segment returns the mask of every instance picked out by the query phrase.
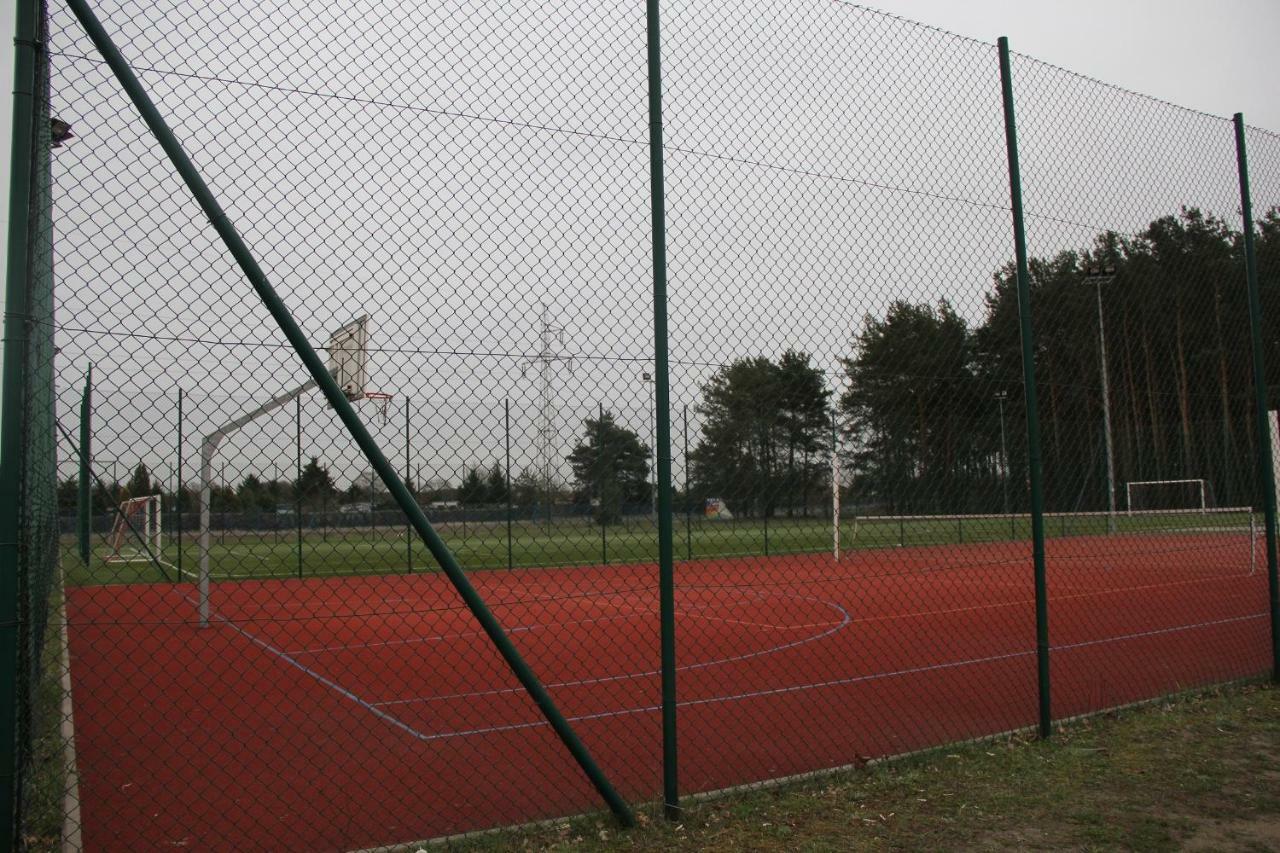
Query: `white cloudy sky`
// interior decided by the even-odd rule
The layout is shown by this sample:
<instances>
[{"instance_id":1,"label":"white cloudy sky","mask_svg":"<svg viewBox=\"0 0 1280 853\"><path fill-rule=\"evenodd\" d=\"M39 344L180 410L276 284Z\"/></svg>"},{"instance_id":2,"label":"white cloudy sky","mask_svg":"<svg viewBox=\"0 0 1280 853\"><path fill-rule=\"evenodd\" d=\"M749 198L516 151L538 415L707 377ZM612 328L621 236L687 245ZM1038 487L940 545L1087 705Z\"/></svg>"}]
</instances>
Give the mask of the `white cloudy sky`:
<instances>
[{"instance_id":1,"label":"white cloudy sky","mask_svg":"<svg viewBox=\"0 0 1280 853\"><path fill-rule=\"evenodd\" d=\"M999 35L1008 35L1015 50L1078 72L1187 106L1224 116L1240 110L1251 124L1280 131L1280 88L1268 58L1274 53L1276 33L1280 33L1280 3L1275 0L1219 0L1213 4L1196 0L880 0L873 7L975 38L992 42ZM9 4L0 35L0 44L12 45L13 5ZM11 91L12 61L0 61L0 91ZM0 145L9 145L9 110L0 111ZM2 171L0 187L7 199L7 171ZM7 206L0 206L0 215L7 221Z\"/></svg>"},{"instance_id":2,"label":"white cloudy sky","mask_svg":"<svg viewBox=\"0 0 1280 853\"><path fill-rule=\"evenodd\" d=\"M822 28L837 19L819 3L813 20L804 21L804 6L746 1L720 4L727 18L673 1L668 46L668 144L714 155L748 152L828 175L850 170L870 183L932 189L944 203L885 196L872 189L798 182L778 173L745 176L738 164L671 154L668 177L673 223L673 357L715 362L756 348L775 354L784 346L800 346L833 368L859 315L882 308L867 295L970 295L959 307L971 315L981 308L978 287L1009 252L1003 146L989 54L871 22L859 31L880 44L844 40ZM343 124L335 134L322 120L329 112L308 111L297 120L320 122L294 138L286 151L265 135L246 134L236 120L254 116L253 103L228 100L226 117L191 113L179 82L161 81L180 136L222 176L210 176L216 188L250 192L228 206L247 214L240 223L258 246L273 246L285 254L265 260L277 269L311 269L311 275L277 282L287 296L302 294L346 255L362 258L357 268L391 273L394 285L453 294L420 309L420 319L449 318L463 337L453 342L442 323L434 330L447 346L496 350L523 336L527 351L537 290L559 281L562 310L599 300L599 281L611 281L615 316L643 317L647 298L645 208L631 203L645 194L643 150L614 151L607 143L576 144L530 137L524 144L546 145L542 152L562 172L550 176L509 156L491 157L510 190L569 176L532 194L497 193L512 204L475 208L479 184L450 183L470 174L488 148L447 123L415 125L423 152L435 144L439 160L421 159L410 144L386 149L367 175L355 168L368 152ZM1280 128L1280 106L1263 62L1280 21L1278 0L1238 0L1215 5L1135 0L1054 2L888 2L878 8L990 44L1000 35L1009 35L1015 51L1112 84L1223 117L1239 109L1254 126ZM1107 123L1125 124L1115 111L1137 103L1089 90L1103 99L1096 124L1071 142L1077 157L1061 158L1062 123L1051 97L1064 79L1029 70L1020 102L1030 212L1041 206L1078 223L1102 223L1109 227L1141 226L1153 212L1165 213L1187 198L1204 198L1212 211L1229 212L1233 205L1231 175L1207 175L1195 157L1164 164L1135 143L1131 132L1108 138ZM170 300L159 296L141 306L120 298L118 323L152 333L208 325L210 336L250 338L231 321L239 315L238 294L215 275L202 283L175 266L168 277L152 275L157 292L181 285L233 301L208 306L195 321L168 315ZM648 410L635 363L595 367L580 365L573 405L593 411L602 389L627 387L627 400L611 400L641 430ZM496 59L473 70L475 79L437 56L444 88L398 93L407 103L448 103L450 79L494 100L485 109L499 115L518 114L521 91L503 89ZM603 324L610 312L589 307L559 319L580 342L573 349L644 356L645 325ZM356 176L374 197L351 205L337 235L324 245L291 243L291 234L308 233L289 218L314 205L317 221L339 222L324 200L342 197L324 182ZM1135 198L1037 194L1036 168L1049 162L1078 188L1120 170L1112 185L1134 192ZM521 363L513 361L501 370L489 361L451 372L460 389L473 392L481 377L496 383L490 396L496 405L523 382ZM219 46L202 31L180 47L126 45L126 54L143 64L182 66ZM496 411L436 412L435 434L459 459L481 451L457 448L477 418L492 424ZM643 138L643 114L608 90L592 109L610 109L607 129L623 137ZM592 64L594 48L561 44L555 63L581 49L580 65L596 72L595 80L641 92L643 67L602 73ZM415 195L385 179L395 174L422 176L419 198L445 198L433 212L461 230L435 229L406 202ZM1033 251L1087 243L1093 224L1073 233L1032 221ZM336 299L305 306L316 335L352 314L352 307ZM75 113L90 102L77 103L74 84L60 96L87 133L108 139L116 123ZM848 289L839 305L801 298L806 280L820 297L825 282L842 279L868 284ZM571 125L578 102L594 91L585 83L554 102L551 124ZM488 256L488 264L438 263L452 246L417 245L426 232L446 241L463 233L461 259ZM263 56L217 57L237 76L262 78ZM392 210L391 233L364 231L366 203ZM703 375L693 368L674 378L676 400L691 399ZM1230 171L1230 140L1212 127L1212 161ZM60 159L64 169L87 168L94 147L85 142ZM406 318L401 328L381 318L384 344L414 349L417 339L391 340L393 332L417 330ZM1179 149L1187 137L1167 134L1180 128L1166 111L1161 114L1166 145ZM584 23L567 12L548 15L534 30ZM952 72L932 91L919 85L933 63ZM257 181L237 182L228 162L264 169ZM873 116L885 110L886 120L850 127L831 116ZM468 31L467 2L439 9ZM388 260L377 255L384 242L422 253ZM197 367L209 381L223 373L212 351ZM814 61L805 41L792 44L787 35L809 28L820 60ZM123 433L116 438L121 445L160 444L160 438ZM515 243L496 245L486 242L485 228L502 235L506 226ZM90 215L105 215L111 199L103 196L82 209ZM282 208L275 194L252 195L271 184L293 195ZM287 167L293 157L325 174L309 176ZM1211 177L1217 196L1185 192ZM480 209L494 218L489 224L463 221ZM752 54L744 45L777 50L772 59ZM423 389L396 383L402 396L426 395ZM173 356L174 371L197 356L185 352ZM747 8L753 20L734 19L727 9ZM952 113L955 123L928 120L939 110ZM975 200L979 207L956 208L945 199ZM803 106L797 113L778 109L787 98ZM1088 106L1090 94L1075 90L1073 104ZM222 404L209 403L205 415L222 418ZM1129 166L1109 154L1117 150L1138 160ZM846 62L836 58L852 44L861 46ZM370 298L351 281L350 300ZM104 271L84 265L85 283ZM146 208L163 219L166 201ZM503 282L504 289L480 290L485 281ZM876 241L871 251L857 244L870 234ZM167 230L158 219L149 230L159 236ZM498 297L516 300L509 305L482 301ZM388 76L395 85L417 76ZM216 162L219 145L230 159ZM555 32L533 46L554 43ZM393 376L387 355L382 375ZM1201 132L1186 116L1187 132ZM416 236L405 243L400 228ZM483 308L471 324L460 322ZM138 257L118 262L140 266ZM510 57L512 70L525 60ZM86 318L97 309L81 305ZM779 9L773 20L760 13Z\"/></svg>"},{"instance_id":3,"label":"white cloudy sky","mask_svg":"<svg viewBox=\"0 0 1280 853\"><path fill-rule=\"evenodd\" d=\"M1197 0L956 0L880 0L873 7L985 41L1008 35L1014 50L1101 80L1221 116L1243 111L1248 123L1274 130L1280 129L1280 88L1268 58L1274 54L1276 33L1280 33L1280 3L1275 0L1221 0L1212 4Z\"/></svg>"}]
</instances>

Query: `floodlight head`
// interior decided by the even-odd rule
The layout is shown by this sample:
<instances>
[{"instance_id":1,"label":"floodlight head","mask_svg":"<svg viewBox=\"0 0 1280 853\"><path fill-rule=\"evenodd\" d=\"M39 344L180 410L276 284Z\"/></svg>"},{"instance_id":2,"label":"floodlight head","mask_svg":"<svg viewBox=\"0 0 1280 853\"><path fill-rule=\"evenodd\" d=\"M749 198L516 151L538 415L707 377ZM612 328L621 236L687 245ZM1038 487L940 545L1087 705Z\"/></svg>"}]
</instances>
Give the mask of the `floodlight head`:
<instances>
[{"instance_id":1,"label":"floodlight head","mask_svg":"<svg viewBox=\"0 0 1280 853\"><path fill-rule=\"evenodd\" d=\"M347 398L354 401L364 396L367 384L368 334L369 317L365 315L343 326L331 334L328 349L328 368Z\"/></svg>"},{"instance_id":2,"label":"floodlight head","mask_svg":"<svg viewBox=\"0 0 1280 853\"><path fill-rule=\"evenodd\" d=\"M55 117L50 119L51 139L51 148L58 148L63 147L63 143L75 137L71 129L71 125L67 122Z\"/></svg>"}]
</instances>

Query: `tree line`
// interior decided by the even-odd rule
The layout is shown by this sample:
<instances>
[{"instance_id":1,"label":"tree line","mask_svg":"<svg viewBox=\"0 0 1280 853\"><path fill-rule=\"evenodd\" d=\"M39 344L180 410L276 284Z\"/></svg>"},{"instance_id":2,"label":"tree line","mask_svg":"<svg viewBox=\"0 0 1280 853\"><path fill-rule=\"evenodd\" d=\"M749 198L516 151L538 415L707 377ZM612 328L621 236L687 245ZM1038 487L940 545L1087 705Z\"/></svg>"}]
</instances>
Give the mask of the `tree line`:
<instances>
[{"instance_id":1,"label":"tree line","mask_svg":"<svg viewBox=\"0 0 1280 853\"><path fill-rule=\"evenodd\" d=\"M829 376L803 351L747 356L718 367L700 389L698 435L687 460L687 489L676 493L676 511L697 511L713 497L744 518L821 513L830 503L832 449L840 448L844 498L862 512L953 513L1027 510L1027 449L1021 342L1014 266L1010 262L995 272L978 321L971 322L947 299L925 302L894 300L881 315L867 314L851 336L837 376ZM1029 272L1047 508L1058 511L1103 510L1108 504L1103 406L1109 403L1117 504L1123 510L1125 482L1201 478L1217 505L1256 504L1258 497L1249 325L1241 235L1214 216L1186 208L1153 221L1137 234L1100 233L1089 248L1030 260ZM613 523L653 502L652 449L604 408L582 421L578 440L565 457L573 478L568 492L528 469L512 480L499 464L467 466L458 486L409 484L423 502L452 498L464 506L590 503L597 523ZM365 501L390 504L380 486L357 481L343 491L314 456L296 483L261 480L250 474L236 487L215 486L214 503L228 510ZM1270 406L1274 404L1280 368L1280 211L1272 209L1256 225ZM94 489L95 512L107 511L123 495L161 492L141 464L127 484ZM64 510L75 507L75 480L59 490ZM185 511L196 508L194 489L184 488L175 498ZM1100 363L1100 318L1106 341L1106 364ZM1110 393L1104 401L1101 379L1105 368Z\"/></svg>"},{"instance_id":2,"label":"tree line","mask_svg":"<svg viewBox=\"0 0 1280 853\"><path fill-rule=\"evenodd\" d=\"M721 366L701 390L699 440L690 455L692 497L719 497L737 514L750 516L814 512L813 500L829 500L832 428L839 432L846 498L867 512L938 513L1026 511L1028 498L1025 404L1015 270L1012 262L995 272L978 322L970 322L946 298L931 302L893 301L883 314L865 316L835 377L826 377L804 352L787 351L776 362L756 355ZM1108 377L1116 505L1123 510L1125 482L1201 478L1218 506L1257 502L1252 367L1241 235L1219 219L1190 207L1152 222L1137 234L1100 233L1088 249L1031 259L1029 280L1047 507L1060 511L1104 510L1108 506L1102 372ZM1280 213L1272 209L1259 223L1257 244L1271 404L1280 370ZM1105 366L1100 357L1099 294L1106 345Z\"/></svg>"}]
</instances>

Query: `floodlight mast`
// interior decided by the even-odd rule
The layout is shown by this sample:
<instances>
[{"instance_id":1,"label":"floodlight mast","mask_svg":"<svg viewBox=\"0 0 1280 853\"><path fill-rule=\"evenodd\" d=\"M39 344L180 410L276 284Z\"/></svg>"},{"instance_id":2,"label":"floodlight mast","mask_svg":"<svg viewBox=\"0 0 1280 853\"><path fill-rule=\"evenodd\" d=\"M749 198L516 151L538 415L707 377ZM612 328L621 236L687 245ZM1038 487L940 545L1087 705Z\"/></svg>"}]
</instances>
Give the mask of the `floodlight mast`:
<instances>
[{"instance_id":1,"label":"floodlight mast","mask_svg":"<svg viewBox=\"0 0 1280 853\"><path fill-rule=\"evenodd\" d=\"M559 362L564 362L572 372L574 357L563 352L565 328L552 324L548 304L542 303L540 319L540 347L538 355L526 358L522 366L522 376L533 366L538 367L540 382L540 405L538 437L538 470L545 496L548 525L551 521L553 480L552 473L552 461L556 439L555 406L552 384L554 366Z\"/></svg>"},{"instance_id":2,"label":"floodlight mast","mask_svg":"<svg viewBox=\"0 0 1280 853\"><path fill-rule=\"evenodd\" d=\"M1090 267L1083 281L1095 284L1097 306L1101 389L1103 399L1104 439L1107 470L1108 533L1114 533L1116 528L1115 489L1115 477L1108 375L1104 320L1101 290L1103 284L1109 283L1115 279L1116 271L1114 265Z\"/></svg>"},{"instance_id":3,"label":"floodlight mast","mask_svg":"<svg viewBox=\"0 0 1280 853\"><path fill-rule=\"evenodd\" d=\"M832 527L832 550L834 562L839 562L841 555L841 538L840 534L841 498L840 494L842 474L839 458L839 431L836 412L833 410L831 418L831 498L833 529Z\"/></svg>"},{"instance_id":4,"label":"floodlight mast","mask_svg":"<svg viewBox=\"0 0 1280 853\"><path fill-rule=\"evenodd\" d=\"M1008 482L1008 457L1004 411L1004 404L1007 398L1007 391L1001 390L994 395L998 405L1000 426L1001 448L1001 473L1003 504L1003 512L1007 515L1011 513Z\"/></svg>"}]
</instances>

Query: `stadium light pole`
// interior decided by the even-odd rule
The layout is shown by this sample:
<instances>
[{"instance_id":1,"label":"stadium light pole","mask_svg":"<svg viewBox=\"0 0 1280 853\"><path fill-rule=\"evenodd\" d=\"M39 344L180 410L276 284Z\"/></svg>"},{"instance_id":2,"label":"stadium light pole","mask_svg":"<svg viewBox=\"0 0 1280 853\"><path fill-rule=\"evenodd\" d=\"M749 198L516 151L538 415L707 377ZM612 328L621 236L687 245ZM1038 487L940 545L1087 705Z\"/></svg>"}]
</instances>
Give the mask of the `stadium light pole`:
<instances>
[{"instance_id":1,"label":"stadium light pole","mask_svg":"<svg viewBox=\"0 0 1280 853\"><path fill-rule=\"evenodd\" d=\"M1115 478L1113 448L1104 320L1101 291L1102 285L1114 280L1116 272L1114 265L1104 267L1091 267L1083 280L1087 283L1093 283L1095 287L1098 323L1099 357L1104 425L1104 440L1107 471L1108 533L1115 533Z\"/></svg>"},{"instance_id":2,"label":"stadium light pole","mask_svg":"<svg viewBox=\"0 0 1280 853\"><path fill-rule=\"evenodd\" d=\"M1003 406L1007 397L1007 391L998 391L995 396L999 410L1001 445L1001 464L1004 514L1011 513L1008 486L1008 459L1004 410Z\"/></svg>"}]
</instances>

